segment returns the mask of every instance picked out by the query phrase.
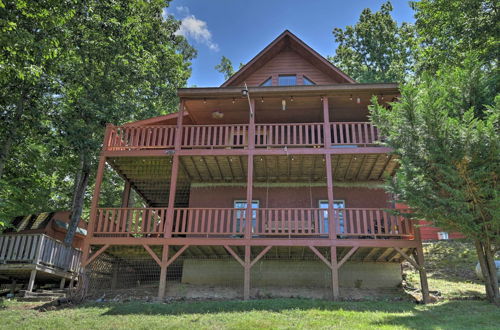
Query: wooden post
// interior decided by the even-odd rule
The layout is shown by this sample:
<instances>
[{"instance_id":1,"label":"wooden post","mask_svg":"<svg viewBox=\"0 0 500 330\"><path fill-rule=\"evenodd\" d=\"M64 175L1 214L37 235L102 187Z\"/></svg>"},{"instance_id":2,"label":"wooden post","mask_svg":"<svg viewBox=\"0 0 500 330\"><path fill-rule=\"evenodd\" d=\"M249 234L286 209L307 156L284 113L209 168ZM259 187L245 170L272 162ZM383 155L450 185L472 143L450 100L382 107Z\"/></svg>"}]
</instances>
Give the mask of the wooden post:
<instances>
[{"instance_id":1,"label":"wooden post","mask_svg":"<svg viewBox=\"0 0 500 330\"><path fill-rule=\"evenodd\" d=\"M328 229L328 234L330 239L336 239L336 228L333 205L334 201L333 192L333 178L332 171L331 156L327 153L324 155L325 159L326 174L327 184L328 206L328 222L329 224ZM324 141L324 148L327 149L331 148L331 135L329 113L329 109L328 96L322 97L323 113L323 119Z\"/></svg>"},{"instance_id":2,"label":"wooden post","mask_svg":"<svg viewBox=\"0 0 500 330\"><path fill-rule=\"evenodd\" d=\"M123 208L128 208L129 206L130 196L131 186L129 181L125 181L124 186L122 197L122 201L121 206Z\"/></svg>"},{"instance_id":3,"label":"wooden post","mask_svg":"<svg viewBox=\"0 0 500 330\"><path fill-rule=\"evenodd\" d=\"M29 281L27 290L28 292L32 292L34 287L35 280L37 272L36 268L35 270L34 268L31 272Z\"/></svg>"},{"instance_id":4,"label":"wooden post","mask_svg":"<svg viewBox=\"0 0 500 330\"><path fill-rule=\"evenodd\" d=\"M90 245L88 242L93 236L94 229L96 221L97 214L97 210L99 203L100 194L101 186L104 174L106 160L106 156L100 156L97 172L96 180L91 204L90 217L88 226L87 231L87 235L84 241L83 248L81 263L84 265L89 256ZM106 134L109 134L109 126Z\"/></svg>"},{"instance_id":5,"label":"wooden post","mask_svg":"<svg viewBox=\"0 0 500 330\"><path fill-rule=\"evenodd\" d=\"M184 113L184 102L185 101L181 100L179 108L179 114L177 120L176 132L175 139L175 151L173 159L171 174L168 206L166 220L165 218L166 223L164 225L164 236L170 239L172 230L174 213L176 189L177 185L179 164L179 157L177 152L181 150L182 140L183 115Z\"/></svg>"},{"instance_id":6,"label":"wooden post","mask_svg":"<svg viewBox=\"0 0 500 330\"><path fill-rule=\"evenodd\" d=\"M251 248L248 244L245 247L244 273L244 300L248 300L250 297L250 281L251 261Z\"/></svg>"},{"instance_id":7,"label":"wooden post","mask_svg":"<svg viewBox=\"0 0 500 330\"><path fill-rule=\"evenodd\" d=\"M331 260L332 286L333 300L338 300L340 296L339 289L339 271L337 259L337 250L336 246L331 246Z\"/></svg>"},{"instance_id":8,"label":"wooden post","mask_svg":"<svg viewBox=\"0 0 500 330\"><path fill-rule=\"evenodd\" d=\"M60 289L64 289L66 280L65 278L61 278L60 285L59 289L60 287Z\"/></svg>"},{"instance_id":9,"label":"wooden post","mask_svg":"<svg viewBox=\"0 0 500 330\"><path fill-rule=\"evenodd\" d=\"M160 275L160 279L158 295L158 299L162 300L165 296L166 286L166 279L167 275L168 259L169 245L164 244L162 254L162 261Z\"/></svg>"},{"instance_id":10,"label":"wooden post","mask_svg":"<svg viewBox=\"0 0 500 330\"><path fill-rule=\"evenodd\" d=\"M418 243L416 250L416 261L420 267L419 270L420 279L423 303L426 304L430 302L429 288L425 266L425 262L423 252L421 237L420 228L418 227L414 227L415 235L415 239Z\"/></svg>"},{"instance_id":11,"label":"wooden post","mask_svg":"<svg viewBox=\"0 0 500 330\"><path fill-rule=\"evenodd\" d=\"M112 290L116 289L118 280L118 272L119 274L118 267L118 266L115 262L112 266L112 271L111 288Z\"/></svg>"},{"instance_id":12,"label":"wooden post","mask_svg":"<svg viewBox=\"0 0 500 330\"><path fill-rule=\"evenodd\" d=\"M250 239L252 235L253 219L252 203L253 199L253 154L248 154L247 163L247 204L245 220L245 238ZM249 125L248 140L248 148L252 151L255 147L255 100L251 98L250 103Z\"/></svg>"}]
</instances>

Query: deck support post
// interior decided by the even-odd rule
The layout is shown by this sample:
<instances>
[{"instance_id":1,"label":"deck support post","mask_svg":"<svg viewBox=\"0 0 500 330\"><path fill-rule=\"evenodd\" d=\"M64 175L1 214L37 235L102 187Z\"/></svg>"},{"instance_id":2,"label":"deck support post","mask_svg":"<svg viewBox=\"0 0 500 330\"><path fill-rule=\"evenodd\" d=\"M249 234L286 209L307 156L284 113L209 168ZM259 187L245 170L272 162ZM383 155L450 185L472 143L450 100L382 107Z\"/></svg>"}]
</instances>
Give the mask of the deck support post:
<instances>
[{"instance_id":1,"label":"deck support post","mask_svg":"<svg viewBox=\"0 0 500 330\"><path fill-rule=\"evenodd\" d=\"M419 269L420 280L421 284L422 298L423 303L426 304L430 302L429 288L428 284L427 275L425 267L425 263L421 238L420 228L416 227L415 229L415 239L418 243L415 252L416 261L419 266L418 271Z\"/></svg>"},{"instance_id":2,"label":"deck support post","mask_svg":"<svg viewBox=\"0 0 500 330\"><path fill-rule=\"evenodd\" d=\"M166 286L166 279L167 275L168 259L169 245L165 245L163 246L162 257L162 263L160 266L161 269L160 274L160 279L158 295L158 299L162 300L165 296Z\"/></svg>"},{"instance_id":3,"label":"deck support post","mask_svg":"<svg viewBox=\"0 0 500 330\"><path fill-rule=\"evenodd\" d=\"M129 206L130 197L131 185L129 181L125 181L122 196L121 208L128 208Z\"/></svg>"},{"instance_id":4,"label":"deck support post","mask_svg":"<svg viewBox=\"0 0 500 330\"><path fill-rule=\"evenodd\" d=\"M103 179L106 161L106 157L101 154L99 161L93 195L91 203L90 216L89 223L87 227L87 234L83 244L83 251L81 260L82 268L89 263L87 261L89 257L90 248L90 244L88 242L93 236L97 215L97 210L99 203L100 194L102 181ZM110 126L108 125L106 132L106 136L109 136ZM109 141L106 137L105 142Z\"/></svg>"},{"instance_id":5,"label":"deck support post","mask_svg":"<svg viewBox=\"0 0 500 330\"><path fill-rule=\"evenodd\" d=\"M60 284L59 288L62 289L64 289L66 280L65 278L61 278Z\"/></svg>"},{"instance_id":6,"label":"deck support post","mask_svg":"<svg viewBox=\"0 0 500 330\"><path fill-rule=\"evenodd\" d=\"M251 247L248 245L246 245L245 248L244 270L244 300L249 300L250 298L250 281L251 261Z\"/></svg>"},{"instance_id":7,"label":"deck support post","mask_svg":"<svg viewBox=\"0 0 500 330\"><path fill-rule=\"evenodd\" d=\"M247 206L245 214L245 239L250 239L252 235L253 217L252 205L253 197L253 162L254 156L250 152L247 157L247 197L246 195L247 202ZM255 100L251 98L249 106L250 107L249 116L248 146L249 150L255 149Z\"/></svg>"},{"instance_id":8,"label":"deck support post","mask_svg":"<svg viewBox=\"0 0 500 330\"><path fill-rule=\"evenodd\" d=\"M28 292L32 292L34 287L35 280L37 272L36 268L35 270L34 268L31 272L27 290Z\"/></svg>"},{"instance_id":9,"label":"deck support post","mask_svg":"<svg viewBox=\"0 0 500 330\"><path fill-rule=\"evenodd\" d=\"M328 231L329 239L336 239L336 231L333 202L334 204L333 187L333 179L332 170L331 155L327 153L324 155L325 159L325 163L327 184L328 208ZM323 111L323 120L324 142L324 149L330 149L332 143L330 126L328 97L324 96L322 97Z\"/></svg>"},{"instance_id":10,"label":"deck support post","mask_svg":"<svg viewBox=\"0 0 500 330\"><path fill-rule=\"evenodd\" d=\"M333 300L335 301L339 300L340 296L339 283L339 269L337 259L337 247L335 246L331 246L331 264L332 286L332 290Z\"/></svg>"}]
</instances>

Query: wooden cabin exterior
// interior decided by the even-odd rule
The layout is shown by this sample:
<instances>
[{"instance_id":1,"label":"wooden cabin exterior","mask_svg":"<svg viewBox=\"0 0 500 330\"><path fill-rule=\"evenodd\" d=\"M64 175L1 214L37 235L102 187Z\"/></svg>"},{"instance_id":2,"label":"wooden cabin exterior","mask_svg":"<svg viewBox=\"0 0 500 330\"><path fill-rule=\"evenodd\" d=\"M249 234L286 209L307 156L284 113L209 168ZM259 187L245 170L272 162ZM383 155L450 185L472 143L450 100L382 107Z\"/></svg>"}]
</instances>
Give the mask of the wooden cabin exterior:
<instances>
[{"instance_id":1,"label":"wooden cabin exterior","mask_svg":"<svg viewBox=\"0 0 500 330\"><path fill-rule=\"evenodd\" d=\"M277 255L299 251L313 255L329 269L331 296L336 299L340 294L340 286L350 281L341 270L355 261L369 275L371 267L385 265L398 272L401 261L409 260L421 273L424 296L428 294L419 232L409 220L393 215L386 210L394 207L391 197L381 187L384 178L395 174L397 160L390 149L377 144L382 138L368 117L368 105L373 95L386 104L399 96L397 84L359 84L330 63L287 30L219 87L179 89L180 106L178 112L121 126L109 125L106 130L92 203L90 223L83 253L83 265L89 265L113 246L141 246L161 268L158 286L159 298L165 297L168 269L177 258L195 248L206 257L222 253L232 256L241 270L243 298L251 297L252 269L270 251ZM119 207L100 204L100 187L107 165L125 180L122 203ZM190 269L184 264L184 275L190 273L194 282L207 283L202 265ZM131 189L143 198L145 207L128 207ZM300 274L282 273L281 277L294 277Z\"/></svg>"},{"instance_id":2,"label":"wooden cabin exterior","mask_svg":"<svg viewBox=\"0 0 500 330\"><path fill-rule=\"evenodd\" d=\"M35 281L46 282L60 281L60 288L64 287L67 279L72 282L80 272L81 257L87 226L85 221L80 220L72 246L67 248L62 242L65 236L70 219L70 211L57 211L17 217L11 222L11 227L6 229L0 236L0 281L7 287L12 283L22 283L27 281L26 291L31 292L35 285Z\"/></svg>"}]
</instances>

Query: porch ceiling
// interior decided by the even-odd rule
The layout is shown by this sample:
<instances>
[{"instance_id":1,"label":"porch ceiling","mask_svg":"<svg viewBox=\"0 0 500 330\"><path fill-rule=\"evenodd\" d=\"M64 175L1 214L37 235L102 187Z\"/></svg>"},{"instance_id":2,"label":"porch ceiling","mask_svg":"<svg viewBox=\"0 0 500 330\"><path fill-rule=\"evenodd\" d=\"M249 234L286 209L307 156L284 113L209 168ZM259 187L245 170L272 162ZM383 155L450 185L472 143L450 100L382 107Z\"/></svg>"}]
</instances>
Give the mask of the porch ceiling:
<instances>
[{"instance_id":1,"label":"porch ceiling","mask_svg":"<svg viewBox=\"0 0 500 330\"><path fill-rule=\"evenodd\" d=\"M247 156L212 156L180 156L179 178L175 204L186 204L188 200L188 191L190 183L222 184L229 183L246 184L247 170ZM172 156L163 157L115 157L108 160L113 169L129 181L134 189L152 206L163 206L167 204L170 186L170 178L172 167ZM254 161L254 183L299 183L326 184L325 160L323 155L274 155L272 156L255 156ZM339 181L354 182L379 181L385 177L393 175L398 164L395 156L383 154L336 154L332 156L332 168L334 184Z\"/></svg>"}]
</instances>

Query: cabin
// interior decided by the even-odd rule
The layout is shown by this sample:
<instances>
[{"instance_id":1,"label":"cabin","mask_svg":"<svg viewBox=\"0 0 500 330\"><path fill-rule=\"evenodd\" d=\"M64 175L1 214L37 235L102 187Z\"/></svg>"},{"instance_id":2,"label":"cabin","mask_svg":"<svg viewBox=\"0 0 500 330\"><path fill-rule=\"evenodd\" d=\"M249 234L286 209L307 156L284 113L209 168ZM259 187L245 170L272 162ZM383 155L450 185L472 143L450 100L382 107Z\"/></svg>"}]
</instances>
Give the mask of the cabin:
<instances>
[{"instance_id":1,"label":"cabin","mask_svg":"<svg viewBox=\"0 0 500 330\"><path fill-rule=\"evenodd\" d=\"M421 220L419 222L422 242L423 241L449 240L460 239L464 239L465 237L464 235L458 232L450 232L446 231L441 228L433 226L432 222Z\"/></svg>"},{"instance_id":2,"label":"cabin","mask_svg":"<svg viewBox=\"0 0 500 330\"><path fill-rule=\"evenodd\" d=\"M27 293L31 293L37 285L57 283L61 289L65 287L66 283L73 283L79 273L83 245L87 230L86 222L80 221L71 247L66 247L63 242L70 220L70 211L58 211L15 217L10 225L0 236L0 274L1 292L11 292L21 288L25 288Z\"/></svg>"},{"instance_id":3,"label":"cabin","mask_svg":"<svg viewBox=\"0 0 500 330\"><path fill-rule=\"evenodd\" d=\"M180 104L177 112L119 126L107 125L91 208L90 221L83 251L83 264L89 277L90 289L101 295L114 289L131 289L160 297L226 297L247 299L265 296L300 296L338 299L349 294L349 290L394 289L401 284L401 263L406 259L420 271L424 298L428 293L419 231L410 220L391 214L390 209L396 207L390 195L382 189L383 181L394 174L398 166L397 157L379 143L383 138L369 120L368 104L373 96L388 106L399 97L398 85L393 83L360 84L333 65L289 31L285 31L219 87L178 88ZM101 184L105 176L118 174L124 180L120 205L106 205L101 202Z\"/></svg>"}]
</instances>

